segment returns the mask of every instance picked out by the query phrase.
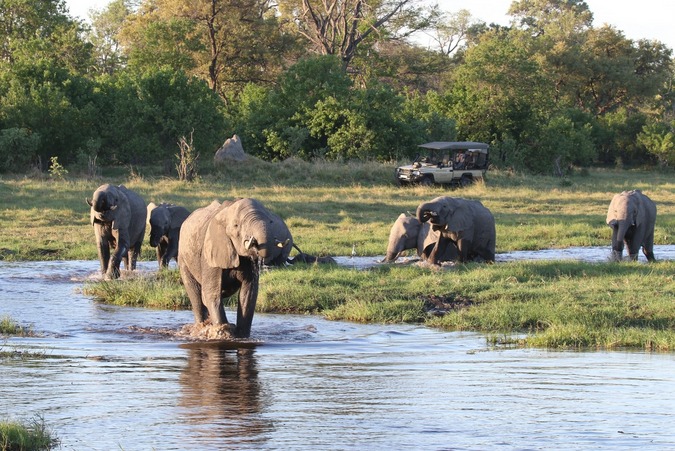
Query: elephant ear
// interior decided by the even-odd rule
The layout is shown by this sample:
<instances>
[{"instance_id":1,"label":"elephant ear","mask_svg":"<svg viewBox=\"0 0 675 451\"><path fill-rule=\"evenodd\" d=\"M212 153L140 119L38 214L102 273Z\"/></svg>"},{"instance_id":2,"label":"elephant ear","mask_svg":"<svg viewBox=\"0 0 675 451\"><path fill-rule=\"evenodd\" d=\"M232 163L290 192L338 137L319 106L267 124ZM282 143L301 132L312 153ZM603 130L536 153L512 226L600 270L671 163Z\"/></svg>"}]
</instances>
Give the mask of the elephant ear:
<instances>
[{"instance_id":1,"label":"elephant ear","mask_svg":"<svg viewBox=\"0 0 675 451\"><path fill-rule=\"evenodd\" d=\"M147 207L147 214L146 223L150 225L150 221L152 212L157 206L154 202L150 202Z\"/></svg>"},{"instance_id":2,"label":"elephant ear","mask_svg":"<svg viewBox=\"0 0 675 451\"><path fill-rule=\"evenodd\" d=\"M203 253L209 266L226 269L236 268L240 265L239 256L227 231L227 216L229 207L222 210L209 221L204 241Z\"/></svg>"},{"instance_id":3,"label":"elephant ear","mask_svg":"<svg viewBox=\"0 0 675 451\"><path fill-rule=\"evenodd\" d=\"M450 212L447 218L447 229L453 232L461 232L470 228L472 223L472 216L470 210L465 202L454 202L450 206Z\"/></svg>"},{"instance_id":4,"label":"elephant ear","mask_svg":"<svg viewBox=\"0 0 675 451\"><path fill-rule=\"evenodd\" d=\"M642 223L646 221L646 207L643 201L643 195L639 190L635 190L635 191L631 197L632 197L635 204L634 206L635 210L635 218L634 216L635 225L638 226L642 224Z\"/></svg>"}]
</instances>

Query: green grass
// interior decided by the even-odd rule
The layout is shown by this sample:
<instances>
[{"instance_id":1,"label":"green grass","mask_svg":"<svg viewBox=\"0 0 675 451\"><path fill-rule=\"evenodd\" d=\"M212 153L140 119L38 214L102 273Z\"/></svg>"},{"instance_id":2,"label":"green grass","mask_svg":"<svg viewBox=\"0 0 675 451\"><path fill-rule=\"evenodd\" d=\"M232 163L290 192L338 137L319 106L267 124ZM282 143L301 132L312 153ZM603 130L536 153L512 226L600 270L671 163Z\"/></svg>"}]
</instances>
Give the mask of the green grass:
<instances>
[{"instance_id":1,"label":"green grass","mask_svg":"<svg viewBox=\"0 0 675 451\"><path fill-rule=\"evenodd\" d=\"M155 176L104 178L95 180L77 179L61 181L4 176L0 180L0 258L15 260L97 259L93 231L89 224L89 209L85 201L101 183L122 183L139 192L146 202L172 202L193 209L208 205L214 199L224 200L239 197L255 197L284 218L299 246L306 252L317 255L350 255L354 245L359 256L384 255L390 227L401 212L414 212L419 203L443 195L458 196L481 200L495 215L497 226L497 252L578 246L609 245L610 231L604 221L611 196L625 189L640 188L656 202L659 209L655 234L656 244L669 244L675 242L675 178L672 172L618 171L593 170L588 176L573 176L565 183L553 177L534 177L497 171L489 171L487 181L462 190L449 190L443 187L398 188L392 182L393 166L373 163L356 164L285 162L275 164L256 161L230 165L226 172L207 174L192 184ZM154 260L153 251L145 241L142 259Z\"/></svg>"},{"instance_id":2,"label":"green grass","mask_svg":"<svg viewBox=\"0 0 675 451\"><path fill-rule=\"evenodd\" d=\"M150 174L128 176L116 169L118 177L93 180L75 179L63 181L38 180L6 176L0 180L0 197L6 200L0 210L0 259L97 259L92 230L88 223L88 207L84 201L102 182L123 183L139 192L147 202L172 202L194 209L216 200L254 196L286 220L297 244L307 253L318 255L350 255L354 246L359 256L384 255L391 225L401 211L414 212L420 202L443 195L480 199L495 215L497 226L497 252L580 246L609 246L610 232L604 221L611 197L622 190L640 188L658 204L655 244L675 244L675 178L673 172L594 170L562 180L551 177L533 177L505 171L490 171L486 181L458 191L436 186L400 188L392 183L393 165L290 162L270 163L255 161L230 165L226 171L203 174L197 183L188 184ZM514 342L524 346L589 348L634 348L675 351L674 262L603 264L562 261L554 262L516 262L491 265L469 264L441 271L393 264L366 271L330 266L300 266L263 273L257 311L322 314L328 318L362 322L399 323L404 322L421 323L448 330L477 330L498 341ZM176 271L169 271L154 277L85 284L85 293L107 302L163 308L189 308ZM432 304L440 302L444 316L429 314ZM145 245L144 260L154 260L153 250Z\"/></svg>"},{"instance_id":3,"label":"green grass","mask_svg":"<svg viewBox=\"0 0 675 451\"><path fill-rule=\"evenodd\" d=\"M36 418L28 422L10 421L0 421L0 451L37 451L53 449L58 446L59 440L53 436L46 426L42 418Z\"/></svg>"},{"instance_id":4,"label":"green grass","mask_svg":"<svg viewBox=\"0 0 675 451\"><path fill-rule=\"evenodd\" d=\"M180 282L180 276L177 270L163 270L151 275L142 277L135 277L119 280L109 280L93 282L85 282L82 292L96 300L116 305L136 306L160 309L185 309L190 308L190 302Z\"/></svg>"},{"instance_id":5,"label":"green grass","mask_svg":"<svg viewBox=\"0 0 675 451\"><path fill-rule=\"evenodd\" d=\"M8 316L3 316L0 320L0 335L28 336L32 334L32 331L21 326L18 323Z\"/></svg>"}]
</instances>

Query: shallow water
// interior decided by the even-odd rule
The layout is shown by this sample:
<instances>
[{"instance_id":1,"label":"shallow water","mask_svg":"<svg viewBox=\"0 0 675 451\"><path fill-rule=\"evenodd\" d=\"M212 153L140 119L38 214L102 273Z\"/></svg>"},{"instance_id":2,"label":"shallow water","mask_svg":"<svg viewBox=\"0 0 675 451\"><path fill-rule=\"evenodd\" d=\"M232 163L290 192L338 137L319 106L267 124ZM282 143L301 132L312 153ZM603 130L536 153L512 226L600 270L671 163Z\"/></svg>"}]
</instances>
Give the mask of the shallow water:
<instances>
[{"instance_id":1,"label":"shallow water","mask_svg":"<svg viewBox=\"0 0 675 451\"><path fill-rule=\"evenodd\" d=\"M78 292L81 283L97 271L97 262L56 262L0 263L0 317L7 315L23 325L29 324L42 335L34 338L9 338L1 346L2 350L43 351L46 358L5 359L0 362L0 418L29 419L40 414L60 439L64 450L360 449L634 449L640 447L675 450L675 355L637 352L556 352L526 349L490 349L480 334L441 332L417 326L360 325L326 321L316 316L255 315L252 340L240 346L188 343L164 334L192 321L191 313L106 306L92 301ZM144 262L141 269L154 270L155 263Z\"/></svg>"},{"instance_id":2,"label":"shallow water","mask_svg":"<svg viewBox=\"0 0 675 451\"><path fill-rule=\"evenodd\" d=\"M606 246L597 246L595 247L574 247L562 249L550 249L534 251L516 251L497 254L495 259L497 263L515 261L530 261L573 260L594 263L610 262L611 248ZM357 257L334 257L338 264L359 269L366 269L380 264L385 256L373 257ZM654 252L656 260L675 260L675 245L654 245ZM395 264L406 264L418 261L418 257L403 257L398 259ZM637 258L639 262L648 262L641 250ZM623 259L627 259L625 250ZM415 251L408 251L413 255Z\"/></svg>"}]
</instances>

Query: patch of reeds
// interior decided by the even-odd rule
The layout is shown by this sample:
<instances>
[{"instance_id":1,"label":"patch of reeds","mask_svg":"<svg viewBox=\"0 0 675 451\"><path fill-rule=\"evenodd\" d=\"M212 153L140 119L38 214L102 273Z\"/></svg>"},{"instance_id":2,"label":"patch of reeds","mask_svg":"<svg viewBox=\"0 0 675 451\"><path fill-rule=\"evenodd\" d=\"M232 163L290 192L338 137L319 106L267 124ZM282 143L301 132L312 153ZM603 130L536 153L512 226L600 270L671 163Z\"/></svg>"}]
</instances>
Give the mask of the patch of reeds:
<instances>
[{"instance_id":1,"label":"patch of reeds","mask_svg":"<svg viewBox=\"0 0 675 451\"><path fill-rule=\"evenodd\" d=\"M145 307L163 309L185 309L190 307L189 300L180 282L180 277L177 270L163 270L156 273L130 277L126 279L91 281L85 283L82 289L83 293L99 301L116 305Z\"/></svg>"},{"instance_id":2,"label":"patch of reeds","mask_svg":"<svg viewBox=\"0 0 675 451\"><path fill-rule=\"evenodd\" d=\"M0 335L24 336L31 335L32 331L20 325L14 320L10 316L4 315L0 320Z\"/></svg>"},{"instance_id":3,"label":"patch of reeds","mask_svg":"<svg viewBox=\"0 0 675 451\"><path fill-rule=\"evenodd\" d=\"M0 421L0 451L34 451L51 450L58 446L59 440L55 436L47 427L42 417L37 417L27 422L13 421Z\"/></svg>"}]
</instances>

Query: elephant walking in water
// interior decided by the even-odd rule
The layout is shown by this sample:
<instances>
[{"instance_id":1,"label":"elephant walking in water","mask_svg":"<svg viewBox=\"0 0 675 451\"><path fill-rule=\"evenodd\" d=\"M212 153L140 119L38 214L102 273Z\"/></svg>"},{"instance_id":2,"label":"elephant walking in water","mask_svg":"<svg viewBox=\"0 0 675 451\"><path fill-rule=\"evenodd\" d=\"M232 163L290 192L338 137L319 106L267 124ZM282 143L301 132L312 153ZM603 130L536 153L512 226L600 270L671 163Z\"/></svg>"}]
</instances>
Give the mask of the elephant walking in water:
<instances>
[{"instance_id":1,"label":"elephant walking in water","mask_svg":"<svg viewBox=\"0 0 675 451\"><path fill-rule=\"evenodd\" d=\"M656 261L653 253L654 231L657 209L653 201L639 190L623 192L614 196L609 207L606 220L607 225L612 229L612 260L619 262L622 258L624 243L626 246L630 260L637 260L638 252L641 246L646 257L650 262Z\"/></svg>"},{"instance_id":2,"label":"elephant walking in water","mask_svg":"<svg viewBox=\"0 0 675 451\"><path fill-rule=\"evenodd\" d=\"M113 279L120 277L120 261L124 261L125 269L133 271L136 267L136 262L141 251L141 245L145 234L146 218L146 206L142 198L136 193L128 189L123 185L116 186L108 184L104 184L95 191L91 200L87 199L87 203L90 207L90 221L94 229L101 271L107 277ZM110 255L110 249L114 249L114 254Z\"/></svg>"},{"instance_id":3,"label":"elephant walking in water","mask_svg":"<svg viewBox=\"0 0 675 451\"><path fill-rule=\"evenodd\" d=\"M429 259L433 264L438 264L441 256L450 247L455 246L457 251L457 258L459 262L477 261L495 262L496 225L493 215L481 202L459 198L445 197L438 197L430 201L420 204L417 209L417 219L422 223L430 222L433 230L439 232L439 237Z\"/></svg>"},{"instance_id":4,"label":"elephant walking in water","mask_svg":"<svg viewBox=\"0 0 675 451\"><path fill-rule=\"evenodd\" d=\"M180 237L180 229L186 218L190 215L190 211L183 207L165 203L157 205L152 202L147 206L148 223L151 227L149 245L157 248L157 258L160 269L167 268L171 258L177 261L178 251L178 245Z\"/></svg>"},{"instance_id":5,"label":"elephant walking in water","mask_svg":"<svg viewBox=\"0 0 675 451\"><path fill-rule=\"evenodd\" d=\"M221 204L215 201L208 206L194 211L182 224L178 258L180 275L191 303L195 321L198 325L208 319L214 325L226 325L227 321L222 301L238 292L237 321L234 336L240 338L249 338L258 293L260 265L283 265L287 260L293 244L291 233L282 219L268 210L256 199L245 198Z\"/></svg>"}]
</instances>

